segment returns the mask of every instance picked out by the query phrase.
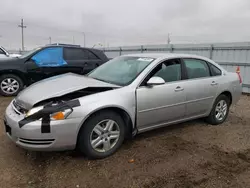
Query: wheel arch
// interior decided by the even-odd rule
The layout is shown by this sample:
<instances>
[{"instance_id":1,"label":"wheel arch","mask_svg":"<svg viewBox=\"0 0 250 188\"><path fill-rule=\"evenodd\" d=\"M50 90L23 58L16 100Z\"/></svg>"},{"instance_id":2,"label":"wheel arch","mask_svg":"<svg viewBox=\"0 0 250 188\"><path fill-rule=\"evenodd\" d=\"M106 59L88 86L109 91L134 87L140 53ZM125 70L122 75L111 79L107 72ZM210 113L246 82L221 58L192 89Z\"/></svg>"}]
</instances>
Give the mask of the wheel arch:
<instances>
[{"instance_id":1,"label":"wheel arch","mask_svg":"<svg viewBox=\"0 0 250 188\"><path fill-rule=\"evenodd\" d=\"M232 94L230 91L226 90L222 92L217 96L217 97L221 95L224 95L228 97L230 101L230 106L232 103L232 99L233 101Z\"/></svg>"},{"instance_id":2,"label":"wheel arch","mask_svg":"<svg viewBox=\"0 0 250 188\"><path fill-rule=\"evenodd\" d=\"M97 113L99 113L103 111L109 111L107 110L113 111L120 115L121 117L124 121L126 127L126 131L125 136L127 138L131 138L133 134L133 132L135 128L134 124L132 120L132 117L127 110L120 106L107 106L99 108L98 108L92 111L85 117L81 123L81 125L78 130L77 135L77 140L75 141L78 141L79 136L79 132L80 134L82 128L83 128L85 123L92 117Z\"/></svg>"},{"instance_id":3,"label":"wheel arch","mask_svg":"<svg viewBox=\"0 0 250 188\"><path fill-rule=\"evenodd\" d=\"M0 76L5 75L12 74L17 76L20 77L21 80L23 81L24 85L27 85L27 80L24 73L20 71L11 69L7 70L1 70L0 72Z\"/></svg>"}]
</instances>

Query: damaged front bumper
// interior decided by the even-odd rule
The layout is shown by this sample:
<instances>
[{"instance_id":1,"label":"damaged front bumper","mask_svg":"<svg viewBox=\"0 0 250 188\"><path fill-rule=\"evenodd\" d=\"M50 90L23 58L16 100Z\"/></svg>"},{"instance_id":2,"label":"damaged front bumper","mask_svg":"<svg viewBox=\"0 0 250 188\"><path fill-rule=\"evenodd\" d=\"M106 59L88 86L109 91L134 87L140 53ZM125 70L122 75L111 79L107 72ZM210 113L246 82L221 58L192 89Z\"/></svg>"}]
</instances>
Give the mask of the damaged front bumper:
<instances>
[{"instance_id":1,"label":"damaged front bumper","mask_svg":"<svg viewBox=\"0 0 250 188\"><path fill-rule=\"evenodd\" d=\"M9 138L19 146L26 149L40 151L49 151L66 150L70 150L75 148L77 140L77 136L82 119L83 118L74 118L61 120L51 121L50 124L50 132L43 133L41 130L42 120L38 120L32 121L28 123L24 126L20 127L19 122L24 119L24 115L17 114L13 108L11 103L7 108L4 117L4 121L6 132Z\"/></svg>"}]
</instances>

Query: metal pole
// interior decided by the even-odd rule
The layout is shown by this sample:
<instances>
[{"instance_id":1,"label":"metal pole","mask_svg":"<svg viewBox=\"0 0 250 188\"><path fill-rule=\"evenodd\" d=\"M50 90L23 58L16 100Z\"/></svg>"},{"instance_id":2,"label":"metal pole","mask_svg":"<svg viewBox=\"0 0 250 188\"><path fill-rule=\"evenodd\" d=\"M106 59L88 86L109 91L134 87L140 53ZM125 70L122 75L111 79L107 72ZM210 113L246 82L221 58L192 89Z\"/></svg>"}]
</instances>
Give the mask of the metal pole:
<instances>
[{"instance_id":1,"label":"metal pole","mask_svg":"<svg viewBox=\"0 0 250 188\"><path fill-rule=\"evenodd\" d=\"M210 48L209 52L210 52L209 56L211 60L213 56L213 45L211 45Z\"/></svg>"},{"instance_id":2,"label":"metal pole","mask_svg":"<svg viewBox=\"0 0 250 188\"><path fill-rule=\"evenodd\" d=\"M23 29L27 27L27 26L24 25L23 19L21 19L21 24L17 26L21 28L21 32L22 42L22 51L24 51L24 33Z\"/></svg>"},{"instance_id":3,"label":"metal pole","mask_svg":"<svg viewBox=\"0 0 250 188\"><path fill-rule=\"evenodd\" d=\"M85 32L82 32L84 37L84 48L86 44L86 39Z\"/></svg>"},{"instance_id":4,"label":"metal pole","mask_svg":"<svg viewBox=\"0 0 250 188\"><path fill-rule=\"evenodd\" d=\"M51 44L51 37L49 37L49 44Z\"/></svg>"}]
</instances>

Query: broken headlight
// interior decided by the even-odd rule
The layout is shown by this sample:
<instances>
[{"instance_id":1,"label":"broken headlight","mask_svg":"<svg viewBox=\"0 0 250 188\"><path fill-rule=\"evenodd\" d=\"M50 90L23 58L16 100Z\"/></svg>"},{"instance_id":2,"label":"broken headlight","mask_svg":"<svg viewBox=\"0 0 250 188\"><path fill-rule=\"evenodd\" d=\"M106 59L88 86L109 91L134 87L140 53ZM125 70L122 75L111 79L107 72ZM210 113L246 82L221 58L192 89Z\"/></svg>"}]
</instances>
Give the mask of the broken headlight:
<instances>
[{"instance_id":1,"label":"broken headlight","mask_svg":"<svg viewBox=\"0 0 250 188\"><path fill-rule=\"evenodd\" d=\"M37 119L41 119L42 117L49 116L51 120L62 120L67 118L73 111L73 109L65 103L57 104L59 103L53 104L55 103L47 105L35 107L31 109L27 112L25 117L27 118L28 117L35 116L39 118Z\"/></svg>"},{"instance_id":2,"label":"broken headlight","mask_svg":"<svg viewBox=\"0 0 250 188\"><path fill-rule=\"evenodd\" d=\"M43 106L38 106L40 107L35 107L31 109L26 113L25 117L28 117L38 112L44 108Z\"/></svg>"}]
</instances>

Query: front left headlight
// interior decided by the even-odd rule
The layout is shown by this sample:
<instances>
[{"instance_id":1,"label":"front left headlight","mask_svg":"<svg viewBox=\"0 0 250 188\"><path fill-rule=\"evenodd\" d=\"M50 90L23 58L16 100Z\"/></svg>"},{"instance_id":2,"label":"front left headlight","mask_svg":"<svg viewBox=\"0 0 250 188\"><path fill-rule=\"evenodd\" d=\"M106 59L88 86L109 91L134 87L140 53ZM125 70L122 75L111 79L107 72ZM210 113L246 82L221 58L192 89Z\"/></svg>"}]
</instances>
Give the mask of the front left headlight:
<instances>
[{"instance_id":1,"label":"front left headlight","mask_svg":"<svg viewBox=\"0 0 250 188\"><path fill-rule=\"evenodd\" d=\"M62 120L67 118L73 111L73 110L69 108L69 109L58 110L58 112L56 109L52 109L54 110L50 112L46 111L46 109L46 108L43 107L45 106L38 106L40 107L35 107L31 109L27 112L25 117L28 117L34 115L35 113L39 113L39 110L40 112L42 117L44 112L45 114L45 112L41 111L44 109L46 112L46 114L50 116L50 120Z\"/></svg>"},{"instance_id":2,"label":"front left headlight","mask_svg":"<svg viewBox=\"0 0 250 188\"><path fill-rule=\"evenodd\" d=\"M31 109L26 113L25 117L28 117L38 112L44 108L43 106L38 106L40 107L36 107Z\"/></svg>"}]
</instances>

